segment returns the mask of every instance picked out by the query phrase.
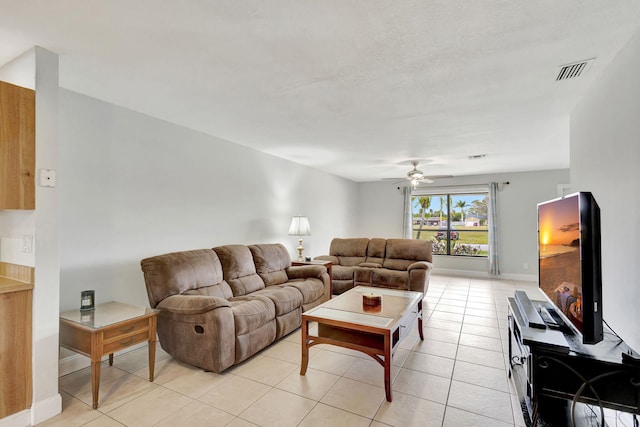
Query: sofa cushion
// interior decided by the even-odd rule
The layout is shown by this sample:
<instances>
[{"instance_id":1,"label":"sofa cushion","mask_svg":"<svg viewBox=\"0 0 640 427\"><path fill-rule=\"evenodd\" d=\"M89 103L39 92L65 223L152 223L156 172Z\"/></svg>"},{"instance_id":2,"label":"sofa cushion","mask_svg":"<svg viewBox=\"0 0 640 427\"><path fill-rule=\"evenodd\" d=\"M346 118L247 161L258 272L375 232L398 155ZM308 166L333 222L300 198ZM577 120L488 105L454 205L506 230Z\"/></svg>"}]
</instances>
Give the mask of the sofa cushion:
<instances>
[{"instance_id":1,"label":"sofa cushion","mask_svg":"<svg viewBox=\"0 0 640 427\"><path fill-rule=\"evenodd\" d=\"M320 299L324 294L324 283L318 279L311 278L304 280L292 280L286 283L285 286L296 288L298 292L302 294L302 304L304 305L312 303Z\"/></svg>"},{"instance_id":2,"label":"sofa cushion","mask_svg":"<svg viewBox=\"0 0 640 427\"><path fill-rule=\"evenodd\" d=\"M259 244L249 246L257 272L263 280L266 286L278 285L283 283L288 280L286 269L291 266L291 261L290 256L286 248L281 244Z\"/></svg>"},{"instance_id":3,"label":"sofa cushion","mask_svg":"<svg viewBox=\"0 0 640 427\"><path fill-rule=\"evenodd\" d=\"M233 296L242 296L266 287L260 276L257 274L251 252L247 246L243 245L226 245L213 248L221 263L224 275L224 278L229 285L233 293Z\"/></svg>"},{"instance_id":4,"label":"sofa cushion","mask_svg":"<svg viewBox=\"0 0 640 427\"><path fill-rule=\"evenodd\" d=\"M382 268L383 269L375 269L371 270L371 280L372 286L377 287L405 290L410 290L409 275L408 271L394 270Z\"/></svg>"},{"instance_id":5,"label":"sofa cushion","mask_svg":"<svg viewBox=\"0 0 640 427\"><path fill-rule=\"evenodd\" d=\"M248 333L259 328L268 323L275 318L275 307L272 301L265 296L256 295L254 296L246 296L234 297L229 300L230 305L234 318L236 335L240 335Z\"/></svg>"},{"instance_id":6,"label":"sofa cushion","mask_svg":"<svg viewBox=\"0 0 640 427\"><path fill-rule=\"evenodd\" d=\"M367 249L366 264L376 264L381 265L383 262L385 257L386 247L387 240L380 238L374 238L369 241Z\"/></svg>"},{"instance_id":7,"label":"sofa cushion","mask_svg":"<svg viewBox=\"0 0 640 427\"><path fill-rule=\"evenodd\" d=\"M355 266L351 266L333 265L332 268L332 272L333 280L353 280L354 276Z\"/></svg>"},{"instance_id":8,"label":"sofa cushion","mask_svg":"<svg viewBox=\"0 0 640 427\"><path fill-rule=\"evenodd\" d=\"M334 238L331 243L330 248L330 255L336 256L338 259L341 266L356 266L366 261L367 247L369 242L369 238Z\"/></svg>"},{"instance_id":9,"label":"sofa cushion","mask_svg":"<svg viewBox=\"0 0 640 427\"><path fill-rule=\"evenodd\" d=\"M277 331L276 326L275 308L273 303L269 298L259 295L254 296L249 296L235 297L230 300L231 309L233 313L235 328L235 363L241 362L273 342L276 338Z\"/></svg>"},{"instance_id":10,"label":"sofa cushion","mask_svg":"<svg viewBox=\"0 0 640 427\"><path fill-rule=\"evenodd\" d=\"M271 286L253 293L250 296L259 295L267 297L272 301L275 307L275 315L280 316L295 310L301 307L303 302L303 297L300 291L291 287Z\"/></svg>"},{"instance_id":11,"label":"sofa cushion","mask_svg":"<svg viewBox=\"0 0 640 427\"><path fill-rule=\"evenodd\" d=\"M384 268L395 270L405 270L416 261L427 261L431 262L432 258L432 244L430 241L409 239L388 239L386 247L386 257L383 263Z\"/></svg>"},{"instance_id":12,"label":"sofa cushion","mask_svg":"<svg viewBox=\"0 0 640 427\"><path fill-rule=\"evenodd\" d=\"M200 288L208 287L207 295L225 298L229 298L233 296L231 289L223 279L223 272L221 263L216 252L208 249L186 251L170 253L147 258L141 261L141 267L144 274L150 307L155 308L158 303L169 296L181 294Z\"/></svg>"}]
</instances>

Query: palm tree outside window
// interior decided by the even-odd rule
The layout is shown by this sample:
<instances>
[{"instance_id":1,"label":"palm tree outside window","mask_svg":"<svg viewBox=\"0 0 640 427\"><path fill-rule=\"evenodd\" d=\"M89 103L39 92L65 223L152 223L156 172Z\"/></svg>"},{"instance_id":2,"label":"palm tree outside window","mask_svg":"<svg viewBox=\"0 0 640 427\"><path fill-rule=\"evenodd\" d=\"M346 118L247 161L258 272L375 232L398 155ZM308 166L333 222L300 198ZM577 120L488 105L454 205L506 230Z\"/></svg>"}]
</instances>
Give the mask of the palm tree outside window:
<instances>
[{"instance_id":1,"label":"palm tree outside window","mask_svg":"<svg viewBox=\"0 0 640 427\"><path fill-rule=\"evenodd\" d=\"M412 238L426 240L432 241L434 255L447 255L481 257L488 257L488 231L489 227L488 206L488 192L480 192L437 194L432 193L422 194L412 194L411 202L412 212Z\"/></svg>"}]
</instances>

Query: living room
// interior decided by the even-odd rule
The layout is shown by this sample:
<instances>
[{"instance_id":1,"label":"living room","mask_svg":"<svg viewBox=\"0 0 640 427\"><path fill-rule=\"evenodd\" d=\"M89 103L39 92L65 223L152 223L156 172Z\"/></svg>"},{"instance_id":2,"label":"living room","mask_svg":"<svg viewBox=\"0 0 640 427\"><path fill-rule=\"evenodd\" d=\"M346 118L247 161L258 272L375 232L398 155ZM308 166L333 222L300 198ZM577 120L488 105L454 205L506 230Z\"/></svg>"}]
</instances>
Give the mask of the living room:
<instances>
[{"instance_id":1,"label":"living room","mask_svg":"<svg viewBox=\"0 0 640 427\"><path fill-rule=\"evenodd\" d=\"M26 70L39 84L38 117L47 119L37 124L37 167L57 170L58 188L36 188L36 211L0 211L0 235L10 240L25 235L35 235L35 254L31 261L38 272L34 290L34 421L49 418L60 405L58 386L59 360L71 357L67 352L58 353L58 313L77 307L81 290L95 289L97 302L116 300L141 305L148 305L139 260L161 253L233 243L283 242L293 255L298 240L286 234L292 215L305 214L310 218L313 235L304 238L305 255L325 255L333 237L399 237L402 232L402 194L387 182L356 182L111 104L58 86L58 55L39 47L0 68L0 80L10 81L16 69ZM640 173L637 169L640 101L638 96L640 65L640 35L637 31L580 101L566 124L570 131L570 161L569 168L456 177L446 185L468 185L495 181L511 183L499 193L500 257L503 277L533 282L537 276L536 233L536 203L558 196L558 185L569 185L572 191L592 191L602 208L603 238L603 308L607 322L635 349L639 349L640 315L635 308L640 300L640 292L629 280L640 272L633 250L634 238L640 237L636 212L640 211ZM487 278L485 262L436 256L434 270ZM14 255L3 249L2 261L11 261Z\"/></svg>"}]
</instances>

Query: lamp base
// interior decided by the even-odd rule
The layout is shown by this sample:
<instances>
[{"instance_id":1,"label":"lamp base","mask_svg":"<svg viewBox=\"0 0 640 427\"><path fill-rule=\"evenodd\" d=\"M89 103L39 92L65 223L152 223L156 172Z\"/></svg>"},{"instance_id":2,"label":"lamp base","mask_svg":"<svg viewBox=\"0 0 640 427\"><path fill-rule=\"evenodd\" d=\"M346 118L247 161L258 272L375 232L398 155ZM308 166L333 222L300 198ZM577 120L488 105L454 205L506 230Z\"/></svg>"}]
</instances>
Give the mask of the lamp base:
<instances>
[{"instance_id":1,"label":"lamp base","mask_svg":"<svg viewBox=\"0 0 640 427\"><path fill-rule=\"evenodd\" d=\"M298 252L298 256L297 261L300 262L304 262L303 251L304 249L302 244L303 240L301 237L299 240L299 245L297 248Z\"/></svg>"}]
</instances>

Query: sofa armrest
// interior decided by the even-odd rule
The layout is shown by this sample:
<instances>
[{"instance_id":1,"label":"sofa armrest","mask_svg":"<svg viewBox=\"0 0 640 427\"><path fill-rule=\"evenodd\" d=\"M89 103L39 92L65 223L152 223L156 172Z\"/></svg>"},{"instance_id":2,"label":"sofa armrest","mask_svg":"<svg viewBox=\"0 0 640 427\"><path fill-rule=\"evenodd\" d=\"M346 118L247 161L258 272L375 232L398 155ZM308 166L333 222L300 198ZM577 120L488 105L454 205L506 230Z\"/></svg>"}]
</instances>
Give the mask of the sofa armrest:
<instances>
[{"instance_id":1,"label":"sofa armrest","mask_svg":"<svg viewBox=\"0 0 640 427\"><path fill-rule=\"evenodd\" d=\"M322 255L314 258L314 260L331 261L331 263L335 265L339 265L339 261L338 257L329 255Z\"/></svg>"},{"instance_id":2,"label":"sofa armrest","mask_svg":"<svg viewBox=\"0 0 640 427\"><path fill-rule=\"evenodd\" d=\"M431 262L425 261L418 261L409 265L407 268L408 271L414 269L423 269L430 270L433 268L433 264Z\"/></svg>"},{"instance_id":3,"label":"sofa armrest","mask_svg":"<svg viewBox=\"0 0 640 427\"><path fill-rule=\"evenodd\" d=\"M429 262L424 261L420 261L410 265L408 269L409 279L409 290L413 291L420 292L424 295L426 295L429 286L430 274L433 268L433 264Z\"/></svg>"},{"instance_id":4,"label":"sofa armrest","mask_svg":"<svg viewBox=\"0 0 640 427\"><path fill-rule=\"evenodd\" d=\"M293 266L286 269L286 272L289 279L300 279L315 278L322 279L322 275L327 272L326 266L318 265L304 265L300 266Z\"/></svg>"},{"instance_id":5,"label":"sofa armrest","mask_svg":"<svg viewBox=\"0 0 640 427\"><path fill-rule=\"evenodd\" d=\"M190 295L173 295L162 300L155 308L177 314L201 314L222 307L230 307L229 301L223 298L210 296Z\"/></svg>"}]
</instances>

